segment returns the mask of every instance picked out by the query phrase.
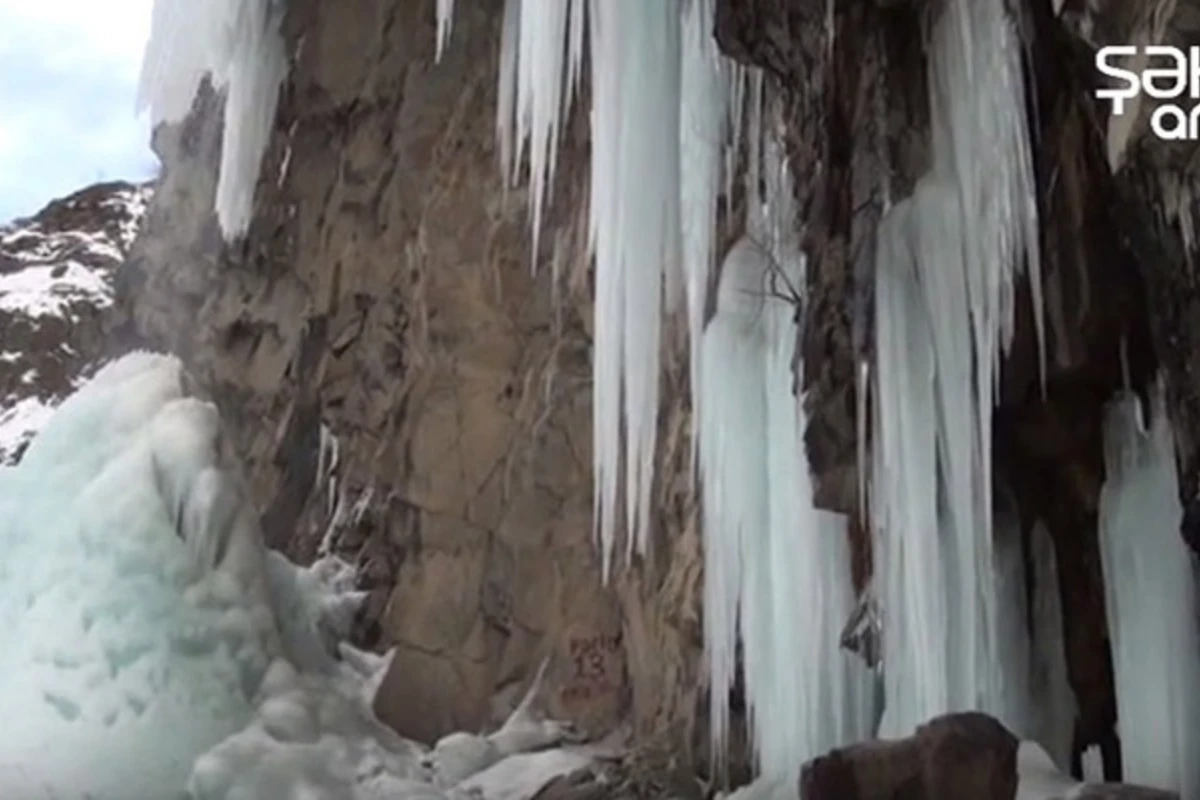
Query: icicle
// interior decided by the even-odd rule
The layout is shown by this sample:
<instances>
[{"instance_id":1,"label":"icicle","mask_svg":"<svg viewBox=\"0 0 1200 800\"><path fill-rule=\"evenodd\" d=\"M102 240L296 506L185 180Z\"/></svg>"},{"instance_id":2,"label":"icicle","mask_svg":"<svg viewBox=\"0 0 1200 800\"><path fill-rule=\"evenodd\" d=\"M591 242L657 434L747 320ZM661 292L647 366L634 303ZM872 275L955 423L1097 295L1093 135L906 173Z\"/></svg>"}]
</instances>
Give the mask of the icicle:
<instances>
[{"instance_id":1,"label":"icicle","mask_svg":"<svg viewBox=\"0 0 1200 800\"><path fill-rule=\"evenodd\" d=\"M731 75L729 93L729 141L725 149L725 196L727 201L734 196L734 181L739 172L739 161L742 156L742 142L747 115L746 108L746 92L750 78L751 70L736 64L730 65Z\"/></svg>"},{"instance_id":2,"label":"icicle","mask_svg":"<svg viewBox=\"0 0 1200 800\"><path fill-rule=\"evenodd\" d=\"M517 81L521 42L520 38L521 0L506 0L501 32L500 56L498 70L496 132L500 163L505 188L518 177L515 133Z\"/></svg>"},{"instance_id":3,"label":"icicle","mask_svg":"<svg viewBox=\"0 0 1200 800\"><path fill-rule=\"evenodd\" d=\"M643 550L647 538L657 429L661 324L664 276L677 269L679 242L679 160L680 18L674 4L649 4L634 0L593 3L591 44L593 105L591 235L596 261L594 421L597 526L602 544L604 576L608 577L616 534L616 508L622 421L624 425L624 459L627 550Z\"/></svg>"},{"instance_id":4,"label":"icicle","mask_svg":"<svg viewBox=\"0 0 1200 800\"><path fill-rule=\"evenodd\" d=\"M437 0L437 37L435 61L440 61L451 35L453 22L454 0Z\"/></svg>"},{"instance_id":5,"label":"icicle","mask_svg":"<svg viewBox=\"0 0 1200 800\"><path fill-rule=\"evenodd\" d=\"M721 190L722 148L727 115L726 98L729 92L728 71L711 34L714 23L714 0L693 0L685 6L682 36L682 71L680 135L681 180L681 221L689 330L691 391L693 415L698 419L703 396L699 375L701 367L700 352L708 285L714 261L717 202ZM697 456L697 438L692 436L693 462Z\"/></svg>"},{"instance_id":6,"label":"icicle","mask_svg":"<svg viewBox=\"0 0 1200 800\"><path fill-rule=\"evenodd\" d=\"M501 58L501 92L497 118L500 129L502 168L514 182L518 177L524 149L528 145L531 225L533 242L531 259L536 266L544 209L553 180L562 123L569 111L582 51L583 0L507 0Z\"/></svg>"},{"instance_id":7,"label":"icicle","mask_svg":"<svg viewBox=\"0 0 1200 800\"><path fill-rule=\"evenodd\" d=\"M1177 531L1182 510L1179 502L1174 443L1160 385L1155 388L1148 426L1136 396L1122 392L1109 411L1105 429L1106 481L1099 500L1100 539L1121 731L1124 778L1128 781L1179 792L1183 797L1200 797L1200 681L1200 635L1197 630L1195 577L1192 559Z\"/></svg>"},{"instance_id":8,"label":"icicle","mask_svg":"<svg viewBox=\"0 0 1200 800\"><path fill-rule=\"evenodd\" d=\"M931 588L950 593L944 599L947 614L948 666L951 672L943 677L950 692L947 699L953 709L976 708L986 698L981 679L985 663L981 637L988 635L986 598L994 597L992 578L990 476L983 462L982 427L986 424L990 436L991 394L980 402L972 390L974 367L976 363L967 332L972 324L969 278L959 266L967 247L955 187L926 178L920 182L914 195L918 272L915 285L924 297L912 313L927 317L934 355L933 384L935 403L929 410L936 438L924 444L937 452L938 466L930 475L941 482L939 520L929 531L938 559L945 567L943 578ZM936 483L930 501L940 498Z\"/></svg>"},{"instance_id":9,"label":"icicle","mask_svg":"<svg viewBox=\"0 0 1200 800\"><path fill-rule=\"evenodd\" d=\"M274 121L279 89L287 73L287 58L279 28L282 12L280 4L271 0L212 0L200 4L186 0L156 0L152 15L151 35L145 51L139 88L138 109L150 108L153 124L181 121L187 114L205 76L211 76L215 88L225 91L224 134L215 210L227 241L243 236L249 226L257 180Z\"/></svg>"},{"instance_id":10,"label":"icicle","mask_svg":"<svg viewBox=\"0 0 1200 800\"><path fill-rule=\"evenodd\" d=\"M726 156L726 178L730 180L738 146L725 150L731 120L735 139L742 122L743 104L724 100L747 83L746 70L736 69L720 55L712 38L714 0L667 3L530 0L507 0L501 50L497 132L502 167L508 180L518 178L527 144L535 259L563 121L579 88L586 31L591 60L592 144L588 245L595 262L594 428L597 529L605 578L609 575L619 524L618 503L623 497L626 547L644 549L649 525L649 494L653 479L662 312L684 297L688 308L693 390L700 363L698 342L714 248L714 222L720 187L721 155Z\"/></svg>"},{"instance_id":11,"label":"icicle","mask_svg":"<svg viewBox=\"0 0 1200 800\"><path fill-rule=\"evenodd\" d=\"M1035 708L1031 688L1031 675L1032 644L1027 623L1029 607L1026 592L1026 573L1021 543L1020 523L1014 511L1002 512L998 510L995 518L996 544L993 552L997 603L997 657L1003 659L1010 668L1004 670L990 711L1012 732L1024 739L1034 727Z\"/></svg>"}]
</instances>

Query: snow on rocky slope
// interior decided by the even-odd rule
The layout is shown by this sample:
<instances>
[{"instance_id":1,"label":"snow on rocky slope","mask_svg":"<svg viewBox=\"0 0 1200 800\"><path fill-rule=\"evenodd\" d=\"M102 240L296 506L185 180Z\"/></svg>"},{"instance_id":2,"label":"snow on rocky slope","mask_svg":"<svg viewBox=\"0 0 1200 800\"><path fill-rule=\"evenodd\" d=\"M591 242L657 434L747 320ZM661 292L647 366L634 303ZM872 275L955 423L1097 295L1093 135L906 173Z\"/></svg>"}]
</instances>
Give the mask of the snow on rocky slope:
<instances>
[{"instance_id":1,"label":"snow on rocky slope","mask_svg":"<svg viewBox=\"0 0 1200 800\"><path fill-rule=\"evenodd\" d=\"M113 281L141 225L152 190L152 186L113 182L94 185L52 202L35 215L0 225L0 466L17 462L34 433L45 423L53 409L78 385L80 379L103 354L102 319L113 300Z\"/></svg>"}]
</instances>

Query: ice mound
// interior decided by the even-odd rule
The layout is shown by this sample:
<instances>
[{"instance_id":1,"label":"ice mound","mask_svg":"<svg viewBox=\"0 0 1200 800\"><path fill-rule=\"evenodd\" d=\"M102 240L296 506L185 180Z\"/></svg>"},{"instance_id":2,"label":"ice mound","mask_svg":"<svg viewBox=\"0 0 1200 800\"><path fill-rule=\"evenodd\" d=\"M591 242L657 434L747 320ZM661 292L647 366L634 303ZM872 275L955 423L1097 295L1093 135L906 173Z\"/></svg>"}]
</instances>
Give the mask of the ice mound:
<instances>
[{"instance_id":1,"label":"ice mound","mask_svg":"<svg viewBox=\"0 0 1200 800\"><path fill-rule=\"evenodd\" d=\"M538 680L504 727L490 735L454 734L430 749L402 738L376 720L370 707L391 657L360 652L344 642L362 594L354 590L354 570L332 557L304 569L263 548L256 517L221 455L220 422L215 407L185 395L181 364L169 357L137 352L107 366L60 406L17 466L0 472L0 720L0 797L24 800L252 800L472 798L518 800L530 797L549 781L594 759L587 747L556 747L573 737L569 726L536 717L529 708Z\"/></svg>"},{"instance_id":2,"label":"ice mound","mask_svg":"<svg viewBox=\"0 0 1200 800\"><path fill-rule=\"evenodd\" d=\"M217 469L218 418L214 407L183 395L181 366L174 359L138 353L110 366L60 407L18 467L6 470L0 484L0 638L0 791L5 797L164 800L163 787L183 787L196 756L245 726L253 713L252 699L269 664L282 652L264 589L262 553L248 509L226 504L236 495ZM220 543L213 565L198 564L195 554Z\"/></svg>"}]
</instances>

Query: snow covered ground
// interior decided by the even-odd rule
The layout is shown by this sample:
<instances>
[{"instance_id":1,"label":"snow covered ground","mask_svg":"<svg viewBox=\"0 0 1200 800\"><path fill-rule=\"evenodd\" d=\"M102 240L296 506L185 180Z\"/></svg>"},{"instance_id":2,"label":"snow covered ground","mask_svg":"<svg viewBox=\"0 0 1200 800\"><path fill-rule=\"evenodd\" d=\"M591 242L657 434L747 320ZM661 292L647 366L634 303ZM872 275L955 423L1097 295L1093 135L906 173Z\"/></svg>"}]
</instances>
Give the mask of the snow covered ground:
<instances>
[{"instance_id":1,"label":"snow covered ground","mask_svg":"<svg viewBox=\"0 0 1200 800\"><path fill-rule=\"evenodd\" d=\"M477 797L514 800L530 797L552 778L589 764L598 751L567 743L571 728L533 714L534 687L503 728L487 736L452 734L431 750L398 736L376 720L370 706L389 659L356 650L342 641L361 595L353 590L353 572L330 558L303 570L262 546L256 516L221 456L216 408L184 395L182 366L173 357L135 353L107 365L55 410L18 465L0 471L0 720L0 796L25 800L158 800L187 797L197 800L344 798L351 800Z\"/></svg>"}]
</instances>

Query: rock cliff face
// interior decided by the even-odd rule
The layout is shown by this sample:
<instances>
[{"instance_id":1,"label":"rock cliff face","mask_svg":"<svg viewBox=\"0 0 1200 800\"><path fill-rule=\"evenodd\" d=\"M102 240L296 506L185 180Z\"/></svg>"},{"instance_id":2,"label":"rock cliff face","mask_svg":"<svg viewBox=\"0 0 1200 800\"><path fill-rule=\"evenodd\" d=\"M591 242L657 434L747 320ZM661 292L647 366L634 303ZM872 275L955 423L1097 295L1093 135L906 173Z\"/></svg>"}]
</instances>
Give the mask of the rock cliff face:
<instances>
[{"instance_id":1,"label":"rock cliff face","mask_svg":"<svg viewBox=\"0 0 1200 800\"><path fill-rule=\"evenodd\" d=\"M457 4L452 44L435 64L434 2L379 0L346 5L290 0L284 27L292 64L260 179L250 234L235 249L223 245L211 210L220 140L219 97L203 91L188 122L155 135L165 170L148 222L120 284L120 339L153 343L182 354L237 432L271 543L302 559L328 548L356 560L372 599L359 631L366 642L399 645L395 668L379 697L378 712L404 734L426 740L496 719L514 701L520 678L548 655L553 711L602 727L631 718L644 735L685 747L701 701L698 536L690 481L683 349L674 344L664 383L655 544L647 558L602 587L592 541L589 351L592 321L579 197L588 145L585 120L575 119L568 131L540 252L531 253L525 193L502 182L494 131L501 0ZM1102 406L1126 379L1141 388L1160 367L1166 372L1188 501L1197 481L1200 381L1189 365L1200 300L1193 269L1191 151L1141 135L1113 132L1093 96L1092 45L1152 33L1186 38L1197 13L1191 4L1014 1L1025 39L1040 205L1048 363L1045 395L1038 381L1036 338L1025 298L1003 377L995 440L997 475L1028 527L1041 518L1053 532L1062 591L1071 683L1080 704L1076 748L1101 743L1116 775L1114 691L1096 534L1097 502L1104 475L1099 432ZM904 198L930 162L923 29L939 0L718 0L716 37L729 56L764 69L790 104L788 139L810 258L810 307L801 336L812 422L807 437L822 506L856 514L858 363L870 357L873 243L885 196ZM857 585L871 576L870 547L855 535Z\"/></svg>"},{"instance_id":2,"label":"rock cliff face","mask_svg":"<svg viewBox=\"0 0 1200 800\"><path fill-rule=\"evenodd\" d=\"M378 712L404 734L429 742L454 729L475 729L505 713L540 659L551 657L546 701L553 712L604 728L631 716L643 730L686 742L699 688L698 545L686 472L688 453L682 371L668 382L659 495L661 546L638 568L604 588L592 541L590 371L591 313L577 196L587 143L583 124L570 133L543 251L531 254L524 191L504 188L495 143L496 69L502 2L466 3L455 19L454 46L434 64L433 4L389 0L336 7L314 0L290 3L285 32L294 61L258 189L254 223L242 249L223 249L211 207L220 135L218 98L204 91L185 125L159 130L155 144L164 164L161 188L122 283L123 316L114 324L125 341L149 341L182 354L238 433L271 543L304 560L326 546L356 561L372 598L360 631L365 642L399 646L393 674L380 693Z\"/></svg>"},{"instance_id":3,"label":"rock cliff face","mask_svg":"<svg viewBox=\"0 0 1200 800\"><path fill-rule=\"evenodd\" d=\"M51 203L33 217L16 220L0 228L0 465L14 463L54 407L77 385L79 378L103 356L104 320L112 305L117 272L134 240L151 194L150 187L119 183L95 185Z\"/></svg>"}]
</instances>

